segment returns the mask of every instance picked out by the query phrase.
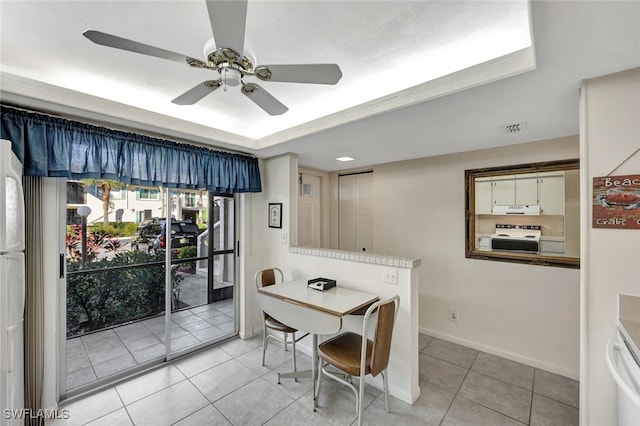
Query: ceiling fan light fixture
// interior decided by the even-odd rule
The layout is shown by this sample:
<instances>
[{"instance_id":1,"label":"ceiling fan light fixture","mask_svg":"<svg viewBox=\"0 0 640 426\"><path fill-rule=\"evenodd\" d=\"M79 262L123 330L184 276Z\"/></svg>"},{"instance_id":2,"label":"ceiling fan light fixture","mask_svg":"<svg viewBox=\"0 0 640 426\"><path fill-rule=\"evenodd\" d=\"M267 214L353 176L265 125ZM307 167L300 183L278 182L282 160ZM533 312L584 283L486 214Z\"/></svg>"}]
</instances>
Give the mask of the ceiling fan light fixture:
<instances>
[{"instance_id":1,"label":"ceiling fan light fixture","mask_svg":"<svg viewBox=\"0 0 640 426\"><path fill-rule=\"evenodd\" d=\"M242 76L241 72L237 69L230 67L224 67L219 69L220 76L220 80L225 86L234 87L239 85L241 81Z\"/></svg>"}]
</instances>

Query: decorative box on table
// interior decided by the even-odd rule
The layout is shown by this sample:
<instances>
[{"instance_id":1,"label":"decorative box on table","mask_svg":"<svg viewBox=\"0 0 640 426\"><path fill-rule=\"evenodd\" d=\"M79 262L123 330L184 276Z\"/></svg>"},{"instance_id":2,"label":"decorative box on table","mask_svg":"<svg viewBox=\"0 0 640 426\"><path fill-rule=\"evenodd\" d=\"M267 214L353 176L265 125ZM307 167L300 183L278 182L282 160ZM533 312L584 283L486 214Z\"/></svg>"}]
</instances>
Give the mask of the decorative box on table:
<instances>
[{"instance_id":1,"label":"decorative box on table","mask_svg":"<svg viewBox=\"0 0 640 426\"><path fill-rule=\"evenodd\" d=\"M323 278L316 278L308 280L308 287L317 290L321 291L325 291L336 286L336 281L331 279Z\"/></svg>"}]
</instances>

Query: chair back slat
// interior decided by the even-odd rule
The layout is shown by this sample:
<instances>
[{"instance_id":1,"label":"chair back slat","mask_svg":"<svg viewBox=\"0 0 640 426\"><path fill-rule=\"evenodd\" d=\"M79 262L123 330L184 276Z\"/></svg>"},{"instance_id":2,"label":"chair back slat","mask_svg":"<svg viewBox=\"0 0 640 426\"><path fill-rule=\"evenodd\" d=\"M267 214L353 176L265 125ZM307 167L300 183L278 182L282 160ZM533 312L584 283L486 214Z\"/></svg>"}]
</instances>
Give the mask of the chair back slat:
<instances>
[{"instance_id":1,"label":"chair back slat","mask_svg":"<svg viewBox=\"0 0 640 426\"><path fill-rule=\"evenodd\" d=\"M374 335L370 371L373 376L376 376L387 368L389 361L390 352L393 328L396 315L396 306L395 299L392 299L387 303L378 307L378 314L377 323Z\"/></svg>"},{"instance_id":2,"label":"chair back slat","mask_svg":"<svg viewBox=\"0 0 640 426\"><path fill-rule=\"evenodd\" d=\"M276 283L275 273L274 269L269 269L262 271L261 275L262 287L273 285Z\"/></svg>"}]
</instances>

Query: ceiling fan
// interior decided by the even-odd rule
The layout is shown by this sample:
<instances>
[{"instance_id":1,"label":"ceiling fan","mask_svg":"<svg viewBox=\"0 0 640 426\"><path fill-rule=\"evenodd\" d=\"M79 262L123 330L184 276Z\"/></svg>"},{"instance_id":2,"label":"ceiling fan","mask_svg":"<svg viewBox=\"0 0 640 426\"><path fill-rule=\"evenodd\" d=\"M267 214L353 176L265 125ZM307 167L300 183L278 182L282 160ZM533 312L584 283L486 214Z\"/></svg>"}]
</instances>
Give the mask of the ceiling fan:
<instances>
[{"instance_id":1,"label":"ceiling fan","mask_svg":"<svg viewBox=\"0 0 640 426\"><path fill-rule=\"evenodd\" d=\"M204 81L171 101L179 105L192 105L220 87L241 86L241 92L257 105L270 115L279 115L285 113L288 108L258 84L243 81L244 76L254 76L263 81L321 84L336 84L343 75L337 64L302 64L254 65L254 60L244 53L244 46L247 0L219 1L207 0L206 5L214 37L204 45L205 62L182 54L94 30L86 30L82 35L96 44L186 64L192 67L212 70L218 72L218 78Z\"/></svg>"}]
</instances>

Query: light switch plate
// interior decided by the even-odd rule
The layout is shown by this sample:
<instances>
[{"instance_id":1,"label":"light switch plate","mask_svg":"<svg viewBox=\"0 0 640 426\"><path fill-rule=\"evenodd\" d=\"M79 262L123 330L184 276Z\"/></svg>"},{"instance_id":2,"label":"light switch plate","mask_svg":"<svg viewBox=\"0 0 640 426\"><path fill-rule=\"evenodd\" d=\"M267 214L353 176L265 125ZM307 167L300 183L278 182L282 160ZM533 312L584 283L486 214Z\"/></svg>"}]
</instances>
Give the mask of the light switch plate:
<instances>
[{"instance_id":1,"label":"light switch plate","mask_svg":"<svg viewBox=\"0 0 640 426\"><path fill-rule=\"evenodd\" d=\"M281 240L282 244L287 244L288 240L288 234L285 232L283 232L281 236Z\"/></svg>"},{"instance_id":2,"label":"light switch plate","mask_svg":"<svg viewBox=\"0 0 640 426\"><path fill-rule=\"evenodd\" d=\"M384 268L383 271L383 281L384 283L393 284L398 284L398 270L395 268Z\"/></svg>"}]
</instances>

